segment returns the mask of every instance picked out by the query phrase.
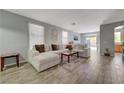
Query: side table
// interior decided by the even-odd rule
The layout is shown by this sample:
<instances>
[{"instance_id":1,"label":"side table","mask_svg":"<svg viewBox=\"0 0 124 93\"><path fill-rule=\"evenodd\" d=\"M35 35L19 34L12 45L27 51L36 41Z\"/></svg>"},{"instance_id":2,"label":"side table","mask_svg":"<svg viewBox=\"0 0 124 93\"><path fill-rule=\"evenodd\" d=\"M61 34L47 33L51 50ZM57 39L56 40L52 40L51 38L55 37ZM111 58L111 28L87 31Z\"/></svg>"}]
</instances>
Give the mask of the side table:
<instances>
[{"instance_id":1,"label":"side table","mask_svg":"<svg viewBox=\"0 0 124 93\"><path fill-rule=\"evenodd\" d=\"M8 53L10 54L6 54L0 55L1 63L0 61L1 65L0 63L1 67L1 70L2 72L5 64L5 58L9 58L14 57L16 58L16 63L18 68L19 66L19 53Z\"/></svg>"}]
</instances>

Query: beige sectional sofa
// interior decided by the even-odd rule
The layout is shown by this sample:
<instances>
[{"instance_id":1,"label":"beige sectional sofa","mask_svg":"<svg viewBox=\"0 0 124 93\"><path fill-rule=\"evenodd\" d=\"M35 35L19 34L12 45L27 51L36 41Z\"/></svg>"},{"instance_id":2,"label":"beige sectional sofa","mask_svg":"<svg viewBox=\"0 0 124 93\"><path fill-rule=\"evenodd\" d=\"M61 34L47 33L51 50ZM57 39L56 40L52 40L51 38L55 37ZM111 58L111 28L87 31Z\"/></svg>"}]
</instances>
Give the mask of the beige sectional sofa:
<instances>
[{"instance_id":1,"label":"beige sectional sofa","mask_svg":"<svg viewBox=\"0 0 124 93\"><path fill-rule=\"evenodd\" d=\"M40 53L37 51L36 50L34 46L30 51L29 49L28 57L29 63L31 63L34 68L39 72L49 68L53 66L58 65L61 61L60 55L58 54L62 54L61 53L69 50L64 48L66 47L63 45L59 45L59 50L55 51L52 51L52 49L50 45L45 45L45 51L46 52ZM79 52L79 56L82 57L89 57L90 55L90 48L86 48L88 47L82 49L80 46L81 45L75 45L73 46L74 50L74 51L78 51Z\"/></svg>"}]
</instances>

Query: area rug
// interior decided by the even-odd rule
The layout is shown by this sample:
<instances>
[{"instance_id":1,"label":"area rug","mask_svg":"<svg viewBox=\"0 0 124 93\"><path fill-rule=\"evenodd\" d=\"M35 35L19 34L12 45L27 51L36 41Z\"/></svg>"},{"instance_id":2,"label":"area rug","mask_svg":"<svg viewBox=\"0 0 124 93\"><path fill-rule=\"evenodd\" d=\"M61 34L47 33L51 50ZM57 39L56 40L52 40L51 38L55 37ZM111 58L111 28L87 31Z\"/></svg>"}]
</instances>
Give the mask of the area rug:
<instances>
[{"instance_id":1,"label":"area rug","mask_svg":"<svg viewBox=\"0 0 124 93\"><path fill-rule=\"evenodd\" d=\"M78 68L82 63L87 62L88 59L86 58L82 58L80 57L78 58L75 56L70 57L70 63L68 63L68 59L67 56L64 56L62 64L63 68L67 70L72 72L74 70Z\"/></svg>"}]
</instances>

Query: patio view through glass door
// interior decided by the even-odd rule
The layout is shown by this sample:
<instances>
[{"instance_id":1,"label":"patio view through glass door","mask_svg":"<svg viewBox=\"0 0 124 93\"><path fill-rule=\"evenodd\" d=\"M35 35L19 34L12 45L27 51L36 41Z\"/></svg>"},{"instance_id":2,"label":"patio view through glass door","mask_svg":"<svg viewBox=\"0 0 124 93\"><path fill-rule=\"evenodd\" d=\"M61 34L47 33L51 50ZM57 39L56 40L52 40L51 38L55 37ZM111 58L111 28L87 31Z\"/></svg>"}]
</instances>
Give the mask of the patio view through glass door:
<instances>
[{"instance_id":1,"label":"patio view through glass door","mask_svg":"<svg viewBox=\"0 0 124 93\"><path fill-rule=\"evenodd\" d=\"M115 45L115 52L117 53L121 53L122 52L122 48L121 43L122 42L121 37L121 32L116 32L114 33Z\"/></svg>"},{"instance_id":2,"label":"patio view through glass door","mask_svg":"<svg viewBox=\"0 0 124 93\"><path fill-rule=\"evenodd\" d=\"M97 48L97 40L96 36L90 36L85 38L87 39L85 40L89 40L90 42L90 48L96 50Z\"/></svg>"}]
</instances>

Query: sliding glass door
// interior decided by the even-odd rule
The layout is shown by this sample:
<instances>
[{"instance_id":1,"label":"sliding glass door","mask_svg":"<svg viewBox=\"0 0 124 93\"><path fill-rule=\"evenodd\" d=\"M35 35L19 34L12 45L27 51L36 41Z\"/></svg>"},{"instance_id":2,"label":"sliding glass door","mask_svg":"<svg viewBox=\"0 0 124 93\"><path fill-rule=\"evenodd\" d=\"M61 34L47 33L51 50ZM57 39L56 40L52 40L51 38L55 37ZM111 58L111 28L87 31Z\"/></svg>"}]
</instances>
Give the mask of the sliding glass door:
<instances>
[{"instance_id":1,"label":"sliding glass door","mask_svg":"<svg viewBox=\"0 0 124 93\"><path fill-rule=\"evenodd\" d=\"M115 52L117 53L121 53L122 51L121 40L122 42L121 37L121 32L116 32L114 33L115 45Z\"/></svg>"},{"instance_id":2,"label":"sliding glass door","mask_svg":"<svg viewBox=\"0 0 124 93\"><path fill-rule=\"evenodd\" d=\"M95 36L88 36L87 38L86 36L86 40L90 41L90 48L93 49L97 49L97 37Z\"/></svg>"}]
</instances>

